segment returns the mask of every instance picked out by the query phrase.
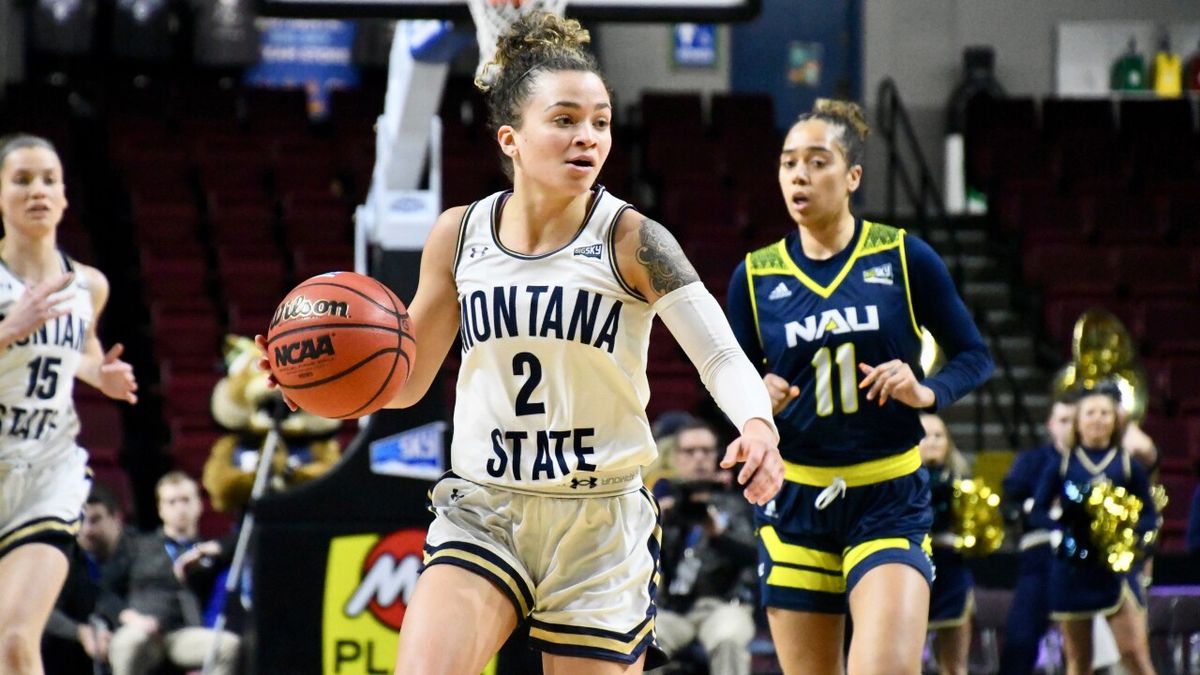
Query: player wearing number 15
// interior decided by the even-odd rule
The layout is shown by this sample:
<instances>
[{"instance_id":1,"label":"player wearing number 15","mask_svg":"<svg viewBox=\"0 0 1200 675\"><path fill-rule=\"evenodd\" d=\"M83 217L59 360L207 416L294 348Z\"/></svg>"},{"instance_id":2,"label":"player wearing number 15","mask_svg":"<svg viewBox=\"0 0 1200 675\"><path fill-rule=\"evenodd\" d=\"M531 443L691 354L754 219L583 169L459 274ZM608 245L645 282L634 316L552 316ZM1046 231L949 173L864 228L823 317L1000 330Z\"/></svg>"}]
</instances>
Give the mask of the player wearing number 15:
<instances>
[{"instance_id":1,"label":"player wearing number 15","mask_svg":"<svg viewBox=\"0 0 1200 675\"><path fill-rule=\"evenodd\" d=\"M923 436L918 410L940 410L985 381L993 368L987 349L940 259L928 245L898 229L856 218L850 211L850 196L859 188L867 126L857 105L823 100L789 129L780 155L779 182L788 211L798 228L779 242L750 253L732 275L727 306L734 331L751 360L763 364L780 434L786 481L777 499L756 512L760 538L760 583L774 640L786 674L827 675L844 672L841 645L847 607L854 625L848 668L851 674L919 673L933 568L929 558L929 485L916 445ZM949 359L939 374L925 379L919 364L921 326L928 326Z\"/></svg>"},{"instance_id":2,"label":"player wearing number 15","mask_svg":"<svg viewBox=\"0 0 1200 675\"><path fill-rule=\"evenodd\" d=\"M748 500L765 505L783 482L768 396L756 371L741 352L723 314L668 231L594 183L611 148L612 104L593 57L584 48L589 36L576 22L540 12L519 19L499 40L492 81L484 83L493 127L513 188L445 212L437 221L423 251L418 288L409 308L418 348L410 379L392 405L406 407L423 397L456 335L461 336L462 362L458 375L451 472L430 490L435 517L426 538L426 564L407 609L400 635L396 672L429 675L478 673L520 620L529 622L531 643L543 653L544 672L561 674L640 673L653 639L658 548L657 509L639 474L656 452L644 409L650 395L645 362L651 323L657 313L701 370L701 377L741 434L725 453L724 466L746 462L738 476Z\"/></svg>"},{"instance_id":3,"label":"player wearing number 15","mask_svg":"<svg viewBox=\"0 0 1200 675\"><path fill-rule=\"evenodd\" d=\"M108 295L108 283L100 271L73 261L56 247L56 232L67 204L60 159L50 142L32 135L0 137L0 213L5 231L0 243L0 673L19 675L42 674L39 652L41 633L66 576L69 562L64 549L72 545L90 487L86 452L75 444L79 425L72 401L74 378L82 379L112 398L136 403L136 386L131 367L119 359L121 345L104 354L94 329Z\"/></svg>"}]
</instances>

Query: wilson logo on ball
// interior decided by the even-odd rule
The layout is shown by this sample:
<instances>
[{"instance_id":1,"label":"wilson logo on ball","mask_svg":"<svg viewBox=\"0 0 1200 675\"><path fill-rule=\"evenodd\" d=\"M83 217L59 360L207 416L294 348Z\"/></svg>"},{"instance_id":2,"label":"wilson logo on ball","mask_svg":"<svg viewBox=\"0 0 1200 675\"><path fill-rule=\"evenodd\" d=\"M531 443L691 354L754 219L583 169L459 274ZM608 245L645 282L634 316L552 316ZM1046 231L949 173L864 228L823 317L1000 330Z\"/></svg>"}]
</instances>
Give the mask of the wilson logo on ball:
<instances>
[{"instance_id":1,"label":"wilson logo on ball","mask_svg":"<svg viewBox=\"0 0 1200 675\"><path fill-rule=\"evenodd\" d=\"M325 356L335 356L331 334L325 334L314 339L310 338L275 347L275 359L278 366L294 365Z\"/></svg>"},{"instance_id":2,"label":"wilson logo on ball","mask_svg":"<svg viewBox=\"0 0 1200 675\"><path fill-rule=\"evenodd\" d=\"M322 299L310 300L303 295L299 295L289 301L282 304L278 307L269 327L273 328L284 322L303 318L328 316L344 318L350 318L349 306L348 302Z\"/></svg>"}]
</instances>

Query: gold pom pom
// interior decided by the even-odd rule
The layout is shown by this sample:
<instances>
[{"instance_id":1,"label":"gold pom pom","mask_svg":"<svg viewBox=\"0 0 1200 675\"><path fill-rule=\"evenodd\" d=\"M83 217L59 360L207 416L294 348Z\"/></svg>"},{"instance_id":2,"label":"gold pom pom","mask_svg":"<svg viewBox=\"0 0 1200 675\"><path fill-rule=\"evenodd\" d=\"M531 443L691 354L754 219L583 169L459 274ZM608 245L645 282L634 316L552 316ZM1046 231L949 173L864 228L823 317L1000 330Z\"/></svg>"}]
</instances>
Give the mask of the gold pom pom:
<instances>
[{"instance_id":1,"label":"gold pom pom","mask_svg":"<svg viewBox=\"0 0 1200 675\"><path fill-rule=\"evenodd\" d=\"M1103 482L1093 484L1084 505L1086 511L1090 517L1090 538L1107 567L1115 573L1127 573L1142 555L1143 547L1153 541L1153 532L1143 536L1137 533L1136 528L1143 506L1142 500L1130 493L1123 487Z\"/></svg>"},{"instance_id":2,"label":"gold pom pom","mask_svg":"<svg viewBox=\"0 0 1200 675\"><path fill-rule=\"evenodd\" d=\"M951 510L956 549L964 555L974 557L982 557L990 554L999 548L1004 538L1004 523L999 511L1000 496L991 490L984 481L977 479L954 480Z\"/></svg>"}]
</instances>

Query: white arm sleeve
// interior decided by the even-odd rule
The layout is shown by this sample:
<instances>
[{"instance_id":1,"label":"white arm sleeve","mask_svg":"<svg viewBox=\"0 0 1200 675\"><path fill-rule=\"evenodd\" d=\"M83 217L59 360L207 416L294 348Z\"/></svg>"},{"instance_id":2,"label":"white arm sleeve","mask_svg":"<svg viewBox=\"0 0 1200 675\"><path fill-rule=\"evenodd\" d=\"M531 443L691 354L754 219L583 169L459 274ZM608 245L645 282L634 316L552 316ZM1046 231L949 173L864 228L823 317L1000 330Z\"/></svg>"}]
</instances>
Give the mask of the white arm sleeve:
<instances>
[{"instance_id":1,"label":"white arm sleeve","mask_svg":"<svg viewBox=\"0 0 1200 675\"><path fill-rule=\"evenodd\" d=\"M758 418L769 424L778 441L778 432L774 424L769 396L763 381L738 344L721 307L701 282L697 281L667 293L655 303L654 308L699 372L701 379L718 405L740 432L749 419Z\"/></svg>"}]
</instances>

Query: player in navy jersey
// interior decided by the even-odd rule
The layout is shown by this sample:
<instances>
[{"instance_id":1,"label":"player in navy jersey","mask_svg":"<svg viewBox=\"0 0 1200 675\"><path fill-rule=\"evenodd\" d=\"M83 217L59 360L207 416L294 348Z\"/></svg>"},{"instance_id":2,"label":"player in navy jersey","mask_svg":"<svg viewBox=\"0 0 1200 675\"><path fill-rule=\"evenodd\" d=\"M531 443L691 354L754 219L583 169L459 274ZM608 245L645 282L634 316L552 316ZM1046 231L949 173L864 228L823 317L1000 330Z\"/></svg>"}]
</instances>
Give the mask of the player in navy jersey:
<instances>
[{"instance_id":1,"label":"player in navy jersey","mask_svg":"<svg viewBox=\"0 0 1200 675\"><path fill-rule=\"evenodd\" d=\"M999 670L1002 675L1030 675L1035 667L1041 639L1049 625L1049 608L1048 579L1051 557L1051 531L1031 524L1030 517L1039 481L1047 466L1057 466L1061 459L1070 449L1068 445L1075 413L1074 396L1063 396L1054 402L1045 424L1048 441L1019 454L1004 479L1002 492L1005 504L1006 517L1017 522L1021 533L1019 541L1018 577L1007 623Z\"/></svg>"},{"instance_id":2,"label":"player in navy jersey","mask_svg":"<svg viewBox=\"0 0 1200 675\"><path fill-rule=\"evenodd\" d=\"M813 112L801 116L786 136L780 157L779 180L785 203L798 228L778 242L750 253L733 274L726 307L736 336L751 360L761 365L772 397L785 465L785 484L778 497L759 511L761 589L776 647L785 672L823 675L843 672L842 643L847 609L855 623L848 664L850 673L918 673L926 630L932 566L928 556L930 517L928 480L916 448L923 434L918 411L942 409L985 381L993 370L990 356L943 263L928 245L896 228L863 220L850 213L850 196L859 188L867 126L856 104L819 100ZM945 367L934 377L925 378L919 364L921 326L929 328L948 357Z\"/></svg>"},{"instance_id":3,"label":"player in navy jersey","mask_svg":"<svg viewBox=\"0 0 1200 675\"><path fill-rule=\"evenodd\" d=\"M1051 560L1048 580L1051 617L1059 623L1063 635L1067 675L1085 675L1092 672L1093 642L1093 618L1098 615L1105 616L1112 631L1125 672L1131 675L1151 675L1155 672L1150 658L1145 611L1144 589L1140 579L1140 565L1125 573L1114 572L1093 554L1088 561L1057 554ZM1105 384L1082 394L1077 404L1066 446L1071 450L1062 454L1058 462L1046 466L1039 481L1030 518L1034 526L1059 532L1070 526L1058 519L1066 512L1061 500L1067 480L1080 487L1104 482L1123 487L1142 501L1142 510L1136 528L1139 537L1157 526L1158 515L1151 495L1148 474L1121 444L1125 429L1118 410L1120 394L1115 386Z\"/></svg>"},{"instance_id":4,"label":"player in navy jersey","mask_svg":"<svg viewBox=\"0 0 1200 675\"><path fill-rule=\"evenodd\" d=\"M769 398L758 373L739 348L718 303L705 288L669 231L594 183L611 149L612 103L594 58L584 47L590 38L577 21L536 12L515 22L501 38L484 87L495 133L513 188L449 210L437 220L423 250L419 284L409 308L418 347L409 381L391 405L409 407L424 396L457 335L461 343L450 472L433 486L429 500L435 515L425 542L425 566L406 608L395 672L431 675L479 673L518 623L528 621L531 645L542 653L544 672L566 675L639 674L653 643L659 542L656 505L643 484L640 468L653 462L656 451L644 410L650 393L645 369L650 326L657 314L679 342L740 435L726 450L723 466L746 461L736 476L748 500L765 505L784 480Z\"/></svg>"},{"instance_id":5,"label":"player in navy jersey","mask_svg":"<svg viewBox=\"0 0 1200 675\"><path fill-rule=\"evenodd\" d=\"M0 242L0 672L15 675L40 675L43 671L39 654L41 634L68 572L67 547L73 545L90 485L84 450L75 444L80 425L72 401L74 379L81 379L114 399L136 402L136 383L130 366L119 359L123 347L116 345L105 354L94 330L108 295L108 282L99 270L74 262L56 247L56 232L67 204L61 162L52 144L42 138L22 134L0 138L0 213L5 233Z\"/></svg>"}]
</instances>

